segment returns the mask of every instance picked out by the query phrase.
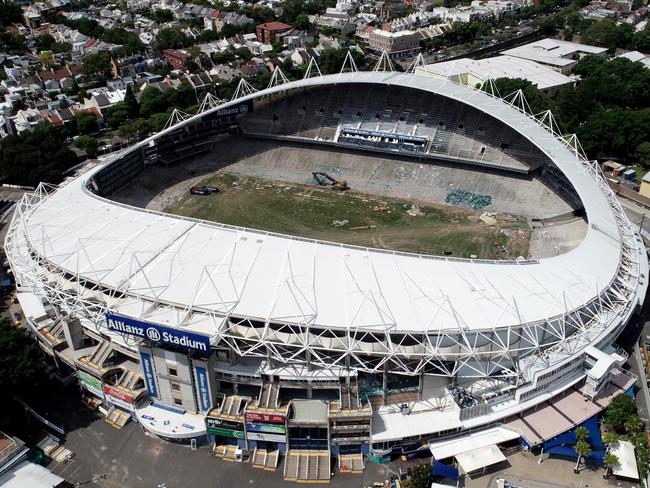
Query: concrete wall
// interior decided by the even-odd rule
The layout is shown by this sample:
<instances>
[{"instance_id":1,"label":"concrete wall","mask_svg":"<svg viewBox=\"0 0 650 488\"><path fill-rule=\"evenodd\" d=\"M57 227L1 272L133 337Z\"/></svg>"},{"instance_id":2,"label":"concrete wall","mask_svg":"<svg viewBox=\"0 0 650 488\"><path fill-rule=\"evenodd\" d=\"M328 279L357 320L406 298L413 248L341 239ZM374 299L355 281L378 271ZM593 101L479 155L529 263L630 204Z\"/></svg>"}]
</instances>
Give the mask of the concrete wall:
<instances>
[{"instance_id":1,"label":"concrete wall","mask_svg":"<svg viewBox=\"0 0 650 488\"><path fill-rule=\"evenodd\" d=\"M169 351L159 348L152 348L152 357L157 378L160 400L164 404L178 408L182 408L191 412L196 412L198 411L194 389L190 360L187 354ZM172 390L172 383L180 385L180 391ZM170 369L176 370L177 376L170 375ZM182 406L175 402L174 399L181 400Z\"/></svg>"}]
</instances>

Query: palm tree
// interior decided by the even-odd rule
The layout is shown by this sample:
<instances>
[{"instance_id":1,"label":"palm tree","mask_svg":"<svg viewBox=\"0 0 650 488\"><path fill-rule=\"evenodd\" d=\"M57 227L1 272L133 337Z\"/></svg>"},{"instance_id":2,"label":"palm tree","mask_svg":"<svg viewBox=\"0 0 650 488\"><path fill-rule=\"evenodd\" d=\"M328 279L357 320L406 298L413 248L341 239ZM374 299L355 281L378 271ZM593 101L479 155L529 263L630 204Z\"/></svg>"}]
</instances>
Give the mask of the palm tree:
<instances>
[{"instance_id":1,"label":"palm tree","mask_svg":"<svg viewBox=\"0 0 650 488\"><path fill-rule=\"evenodd\" d=\"M577 441L586 441L589 435L589 432L587 428L583 426L579 426L581 427L577 427L575 432Z\"/></svg>"},{"instance_id":2,"label":"palm tree","mask_svg":"<svg viewBox=\"0 0 650 488\"><path fill-rule=\"evenodd\" d=\"M618 442L618 436L615 432L611 431L608 431L604 433L602 437L603 441L607 447L607 451L608 451L615 446Z\"/></svg>"},{"instance_id":3,"label":"palm tree","mask_svg":"<svg viewBox=\"0 0 650 488\"><path fill-rule=\"evenodd\" d=\"M609 477L610 473L617 467L620 466L620 461L618 457L614 454L610 452L607 452L604 457L604 461L606 465L606 473L605 477Z\"/></svg>"},{"instance_id":4,"label":"palm tree","mask_svg":"<svg viewBox=\"0 0 650 488\"><path fill-rule=\"evenodd\" d=\"M591 448L589 444L584 440L578 440L575 447L576 451L578 455L576 466L574 472L578 473L578 467L582 458L591 455Z\"/></svg>"}]
</instances>

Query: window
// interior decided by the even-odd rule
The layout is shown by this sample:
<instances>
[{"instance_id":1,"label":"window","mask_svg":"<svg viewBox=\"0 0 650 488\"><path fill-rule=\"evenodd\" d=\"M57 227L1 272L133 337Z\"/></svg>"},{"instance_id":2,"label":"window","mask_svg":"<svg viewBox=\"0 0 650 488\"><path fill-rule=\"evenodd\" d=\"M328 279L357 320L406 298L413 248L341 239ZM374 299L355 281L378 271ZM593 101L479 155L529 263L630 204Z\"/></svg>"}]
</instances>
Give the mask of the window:
<instances>
[{"instance_id":1,"label":"window","mask_svg":"<svg viewBox=\"0 0 650 488\"><path fill-rule=\"evenodd\" d=\"M174 398L174 404L178 406L183 406L183 404L182 399L178 398Z\"/></svg>"},{"instance_id":2,"label":"window","mask_svg":"<svg viewBox=\"0 0 650 488\"><path fill-rule=\"evenodd\" d=\"M174 391L180 392L181 390L180 383L170 382L171 390Z\"/></svg>"},{"instance_id":3,"label":"window","mask_svg":"<svg viewBox=\"0 0 650 488\"><path fill-rule=\"evenodd\" d=\"M176 368L174 368L168 367L168 372L170 376L178 377L178 372Z\"/></svg>"}]
</instances>

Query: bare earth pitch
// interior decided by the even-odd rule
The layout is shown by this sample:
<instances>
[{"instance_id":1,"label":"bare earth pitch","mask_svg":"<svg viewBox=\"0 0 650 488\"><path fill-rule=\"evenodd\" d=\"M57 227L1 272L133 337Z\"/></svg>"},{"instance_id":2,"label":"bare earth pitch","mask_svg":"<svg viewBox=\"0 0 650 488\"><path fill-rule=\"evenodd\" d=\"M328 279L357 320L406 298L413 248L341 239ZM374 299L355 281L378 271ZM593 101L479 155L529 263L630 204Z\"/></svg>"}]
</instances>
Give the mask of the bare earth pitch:
<instances>
[{"instance_id":1,"label":"bare earth pitch","mask_svg":"<svg viewBox=\"0 0 650 488\"><path fill-rule=\"evenodd\" d=\"M439 205L415 205L412 200L388 198L361 193L350 190L344 192L312 185L304 185L220 172L200 181L199 185L217 186L221 189L220 193L203 196L185 194L163 210L170 213L285 234L356 245L410 252L442 255L447 248L454 256L509 259L527 255L530 235L525 218L500 214L496 216L497 225L488 225L479 219L480 212Z\"/></svg>"}]
</instances>

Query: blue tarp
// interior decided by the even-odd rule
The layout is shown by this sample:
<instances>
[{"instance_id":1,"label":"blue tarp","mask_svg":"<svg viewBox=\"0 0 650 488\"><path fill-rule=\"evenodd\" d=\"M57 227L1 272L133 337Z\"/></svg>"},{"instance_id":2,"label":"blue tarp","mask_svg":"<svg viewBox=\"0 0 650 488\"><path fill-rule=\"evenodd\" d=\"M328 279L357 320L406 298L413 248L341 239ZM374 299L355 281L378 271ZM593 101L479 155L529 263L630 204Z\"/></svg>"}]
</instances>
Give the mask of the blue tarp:
<instances>
[{"instance_id":1,"label":"blue tarp","mask_svg":"<svg viewBox=\"0 0 650 488\"><path fill-rule=\"evenodd\" d=\"M575 449L576 439L575 428L543 443L544 451L551 455L568 458L577 459L577 454ZM590 445L592 450L591 454L587 457L588 461L600 465L604 465L603 459L606 447L603 442L600 434L599 423L599 416L595 415L580 425L586 427L589 433L587 441Z\"/></svg>"},{"instance_id":2,"label":"blue tarp","mask_svg":"<svg viewBox=\"0 0 650 488\"><path fill-rule=\"evenodd\" d=\"M626 392L627 395L633 398L634 398L634 386L631 386Z\"/></svg>"},{"instance_id":3,"label":"blue tarp","mask_svg":"<svg viewBox=\"0 0 650 488\"><path fill-rule=\"evenodd\" d=\"M452 466L450 466L433 459L431 472L432 476L436 476L456 480L458 479L458 470Z\"/></svg>"}]
</instances>

